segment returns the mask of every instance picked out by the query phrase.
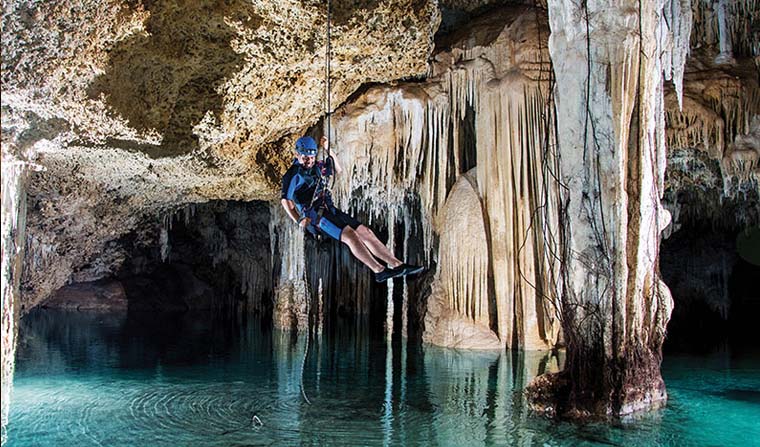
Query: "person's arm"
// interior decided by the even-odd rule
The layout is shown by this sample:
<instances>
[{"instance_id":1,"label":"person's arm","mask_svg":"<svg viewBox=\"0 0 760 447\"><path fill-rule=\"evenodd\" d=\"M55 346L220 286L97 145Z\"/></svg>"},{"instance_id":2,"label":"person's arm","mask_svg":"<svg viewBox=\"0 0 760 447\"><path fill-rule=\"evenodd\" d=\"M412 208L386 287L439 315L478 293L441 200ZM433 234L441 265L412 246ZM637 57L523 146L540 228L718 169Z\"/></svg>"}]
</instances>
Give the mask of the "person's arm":
<instances>
[{"instance_id":1,"label":"person's arm","mask_svg":"<svg viewBox=\"0 0 760 447\"><path fill-rule=\"evenodd\" d=\"M289 199L292 195L291 187L292 185L292 179L295 171L291 168L286 173L283 178L281 196L281 205L289 217L295 222L299 224L303 229L310 223L310 219L305 219L300 216L298 210L296 209L295 202Z\"/></svg>"},{"instance_id":2,"label":"person's arm","mask_svg":"<svg viewBox=\"0 0 760 447\"><path fill-rule=\"evenodd\" d=\"M333 155L329 156L332 158L335 174L339 174L343 171L342 167L339 162L337 156ZM327 150L329 144L327 136L323 136L320 141L322 146L325 150Z\"/></svg>"},{"instance_id":3,"label":"person's arm","mask_svg":"<svg viewBox=\"0 0 760 447\"><path fill-rule=\"evenodd\" d=\"M301 217L296 209L295 204L293 201L283 198L281 200L281 204L287 215L296 223L302 228L306 228L310 223L311 219L307 217Z\"/></svg>"},{"instance_id":4,"label":"person's arm","mask_svg":"<svg viewBox=\"0 0 760 447\"><path fill-rule=\"evenodd\" d=\"M294 222L298 223L299 218L300 218L299 214L296 209L293 201L283 198L281 200L281 204L286 213Z\"/></svg>"}]
</instances>

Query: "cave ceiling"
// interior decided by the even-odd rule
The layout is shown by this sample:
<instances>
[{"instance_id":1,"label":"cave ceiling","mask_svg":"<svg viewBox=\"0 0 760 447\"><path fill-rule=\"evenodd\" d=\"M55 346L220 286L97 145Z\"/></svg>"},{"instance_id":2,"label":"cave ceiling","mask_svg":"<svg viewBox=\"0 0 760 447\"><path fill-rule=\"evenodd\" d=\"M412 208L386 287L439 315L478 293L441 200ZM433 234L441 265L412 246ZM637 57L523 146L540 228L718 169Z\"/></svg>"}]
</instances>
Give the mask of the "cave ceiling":
<instances>
[{"instance_id":1,"label":"cave ceiling","mask_svg":"<svg viewBox=\"0 0 760 447\"><path fill-rule=\"evenodd\" d=\"M290 160L288 150L294 138L318 122L325 110L326 3L321 1L164 0L154 1L105 1L19 1L3 3L2 102L4 151L30 155L46 171L29 193L66 190L66 183L85 184L116 201L129 201L132 209L144 209L212 199L265 200L274 196L279 175ZM441 13L433 0L351 1L333 0L331 26L332 59L331 108L336 108L362 85L424 76Z\"/></svg>"}]
</instances>

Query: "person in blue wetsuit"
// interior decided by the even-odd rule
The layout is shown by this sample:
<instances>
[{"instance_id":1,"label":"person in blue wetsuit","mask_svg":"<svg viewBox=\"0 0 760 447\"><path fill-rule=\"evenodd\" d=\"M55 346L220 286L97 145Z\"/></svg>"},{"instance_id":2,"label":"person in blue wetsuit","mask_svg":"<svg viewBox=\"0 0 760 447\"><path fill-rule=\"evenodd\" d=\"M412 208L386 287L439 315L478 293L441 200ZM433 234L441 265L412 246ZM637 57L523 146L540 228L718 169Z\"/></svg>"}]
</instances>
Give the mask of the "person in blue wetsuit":
<instances>
[{"instance_id":1,"label":"person in blue wetsuit","mask_svg":"<svg viewBox=\"0 0 760 447\"><path fill-rule=\"evenodd\" d=\"M343 171L338 162L332 156L323 161L316 161L318 149L316 141L312 137L306 136L297 140L295 150L295 160L283 177L282 184L281 204L290 218L304 230L316 235L324 235L339 241L348 246L354 256L373 271L377 282L382 282L395 277L419 273L424 267L410 265L402 262L379 240L373 231L350 215L335 207L327 185L327 177ZM321 138L321 145L326 149L328 144L326 136Z\"/></svg>"}]
</instances>

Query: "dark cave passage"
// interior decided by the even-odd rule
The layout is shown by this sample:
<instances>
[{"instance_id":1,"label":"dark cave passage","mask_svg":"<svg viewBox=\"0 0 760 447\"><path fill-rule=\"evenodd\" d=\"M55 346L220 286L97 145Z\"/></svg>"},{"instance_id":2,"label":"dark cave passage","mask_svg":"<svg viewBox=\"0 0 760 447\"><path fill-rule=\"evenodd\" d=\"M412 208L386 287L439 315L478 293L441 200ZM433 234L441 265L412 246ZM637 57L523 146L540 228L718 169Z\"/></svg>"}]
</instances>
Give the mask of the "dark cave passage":
<instances>
[{"instance_id":1,"label":"dark cave passage","mask_svg":"<svg viewBox=\"0 0 760 447\"><path fill-rule=\"evenodd\" d=\"M111 275L94 275L99 260L86 266L74 276L77 280L55 292L41 307L51 309L125 311L129 314L208 311L216 318L224 320L259 319L264 326L273 324L279 280L283 276L281 260L288 248L279 245L286 243L282 237L271 237L285 229L276 227L292 224L273 219L272 203L266 202L211 201L207 203L190 205L167 214L111 244L107 250L124 258L117 272ZM309 326L323 328L330 333L351 329L381 335L385 332L388 296L394 301L393 335L421 339L421 321L425 311L424 290L429 287L431 276L423 276L419 281L397 282L391 294L386 283L374 283L372 272L353 257L347 247L337 241L306 238L304 243L305 279L309 285L308 296L298 300L308 300ZM405 252L418 255L423 249L420 241L411 241ZM375 231L382 242L389 239L388 228L376 226ZM404 253L404 238L395 237L395 253ZM397 222L394 230L398 236L405 233L404 222ZM409 209L419 209L419 203L409 203Z\"/></svg>"},{"instance_id":2,"label":"dark cave passage","mask_svg":"<svg viewBox=\"0 0 760 447\"><path fill-rule=\"evenodd\" d=\"M682 351L699 352L708 352L716 349L750 347L756 344L755 321L760 309L760 290L757 286L760 274L760 228L727 229L706 225L693 224L683 227L661 242L660 266L664 281L670 288L675 302L664 347L665 353Z\"/></svg>"}]
</instances>

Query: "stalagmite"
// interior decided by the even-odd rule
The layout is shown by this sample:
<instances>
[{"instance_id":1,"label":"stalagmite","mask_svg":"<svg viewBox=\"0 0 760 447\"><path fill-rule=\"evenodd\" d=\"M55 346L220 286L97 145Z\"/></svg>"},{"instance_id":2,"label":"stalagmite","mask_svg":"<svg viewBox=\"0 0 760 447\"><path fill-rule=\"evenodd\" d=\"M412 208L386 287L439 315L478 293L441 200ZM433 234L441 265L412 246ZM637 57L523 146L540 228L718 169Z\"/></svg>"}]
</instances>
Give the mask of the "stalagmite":
<instances>
[{"instance_id":1,"label":"stalagmite","mask_svg":"<svg viewBox=\"0 0 760 447\"><path fill-rule=\"evenodd\" d=\"M669 222L669 214L661 207L665 161L663 70L676 68L662 60L673 60L664 42L672 41L667 25L663 23L663 8L668 9L672 2L590 2L576 5L549 0L550 29L549 46L556 76L558 139L563 186L563 266L562 325L567 345L567 363L563 373L538 378L528 389L534 409L577 417L622 415L663 405L667 396L660 373L661 347L673 303L668 289L660 279L657 268L660 233Z\"/></svg>"},{"instance_id":2,"label":"stalagmite","mask_svg":"<svg viewBox=\"0 0 760 447\"><path fill-rule=\"evenodd\" d=\"M446 223L440 227L439 265L428 302L423 339L426 343L465 349L499 349L503 347L496 334L491 330L492 298L489 292L490 260L484 211L478 194L475 173L472 171L460 177L452 189L449 198L439 214L439 220Z\"/></svg>"}]
</instances>

